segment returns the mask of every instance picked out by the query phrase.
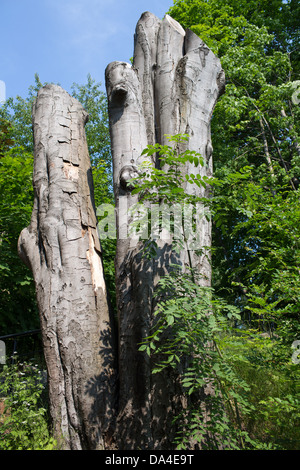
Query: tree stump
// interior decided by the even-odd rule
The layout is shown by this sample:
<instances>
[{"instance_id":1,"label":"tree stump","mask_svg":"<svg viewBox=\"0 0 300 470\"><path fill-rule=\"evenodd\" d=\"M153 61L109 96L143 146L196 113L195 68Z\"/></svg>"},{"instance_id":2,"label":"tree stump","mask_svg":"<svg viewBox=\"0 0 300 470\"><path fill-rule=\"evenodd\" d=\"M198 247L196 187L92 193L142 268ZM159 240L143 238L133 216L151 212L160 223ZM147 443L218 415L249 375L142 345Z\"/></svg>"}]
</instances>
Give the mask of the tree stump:
<instances>
[{"instance_id":1,"label":"tree stump","mask_svg":"<svg viewBox=\"0 0 300 470\"><path fill-rule=\"evenodd\" d=\"M48 373L50 410L56 437L64 449L97 449L109 446L114 398L115 376L114 351L111 316L108 306L94 203L92 173L84 129L88 116L81 104L60 87L55 85L48 85L40 89L33 107L34 163L33 181L34 191L34 206L30 225L21 232L18 245L20 256L33 272L41 325L45 357Z\"/></svg>"},{"instance_id":2,"label":"tree stump","mask_svg":"<svg viewBox=\"0 0 300 470\"><path fill-rule=\"evenodd\" d=\"M225 78L220 62L200 38L190 31L184 31L180 24L167 15L162 21L147 11L140 18L135 31L133 66L123 62L113 62L106 68L106 86L108 99L117 221L116 283L119 326L119 409L117 434L120 449L172 449L175 430L171 423L180 408L184 399L176 377L163 374L151 375L152 364L148 356L139 350L140 344L151 331L154 320L155 303L152 295L159 279L169 272L171 262L181 265L183 270L191 264L202 276L203 285L210 286L211 272L210 260L211 232L210 222L205 216L201 218L200 254L188 247L177 256L172 249L172 243L159 239L157 256L149 261L142 257L143 242L129 234L131 219L129 215L130 208L139 201L138 196L131 194L131 186L126 184L131 175L137 174L138 168L144 157L140 155L148 144L167 143L165 135L188 134L190 139L181 150L190 149L200 153L205 161L205 166L196 168L191 164L186 165L182 172L212 176L212 151L210 124L213 110L218 98L224 89ZM200 189L187 184L185 191L200 196L208 196L208 189ZM148 161L159 168L159 159L155 155Z\"/></svg>"}]
</instances>

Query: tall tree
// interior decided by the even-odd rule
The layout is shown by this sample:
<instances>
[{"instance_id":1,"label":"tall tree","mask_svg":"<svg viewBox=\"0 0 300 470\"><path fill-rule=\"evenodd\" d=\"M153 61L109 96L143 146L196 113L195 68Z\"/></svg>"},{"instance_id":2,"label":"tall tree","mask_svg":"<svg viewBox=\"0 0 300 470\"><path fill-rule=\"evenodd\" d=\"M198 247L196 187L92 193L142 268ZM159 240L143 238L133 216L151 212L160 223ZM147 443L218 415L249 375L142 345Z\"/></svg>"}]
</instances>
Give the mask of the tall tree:
<instances>
[{"instance_id":1,"label":"tall tree","mask_svg":"<svg viewBox=\"0 0 300 470\"><path fill-rule=\"evenodd\" d=\"M133 67L123 62L113 62L106 68L106 82L108 98L114 175L114 187L117 215L116 283L119 326L119 368L120 384L119 429L117 433L120 444L124 449L143 448L167 449L173 446L174 432L172 421L180 408L180 381L163 373L153 378L151 371L152 365L144 351L139 351L139 345L150 333L154 320L155 301L153 295L159 278L168 273L171 263L178 263L184 270L191 266L202 275L201 284L210 285L210 266L207 248L211 242L210 220L203 216L198 227L199 233L198 246L194 248L185 244L179 255L172 248L171 235L166 232L159 237L157 255L150 260L143 257L143 243L138 236L130 236L130 211L140 198L132 191L131 178L139 174L139 166L146 163L163 171L173 164L171 159L163 162L156 153L142 153L145 147L154 143L167 144L166 134L185 133L189 135L187 141L180 142L181 153L186 149L202 153L203 165L195 165L196 157L186 160L181 172L183 177L182 188L174 188L174 192L184 188L186 193L195 195L200 199L208 196L206 185L192 186L189 178L192 172L198 181L210 177L212 169L212 148L210 134L210 119L216 102L224 86L224 75L218 59L202 41L191 31L185 32L180 24L167 15L162 21L147 11L141 17L136 27Z\"/></svg>"},{"instance_id":2,"label":"tall tree","mask_svg":"<svg viewBox=\"0 0 300 470\"><path fill-rule=\"evenodd\" d=\"M18 246L20 256L33 272L43 340L44 352L48 373L50 409L56 437L64 447L77 450L104 448L109 437L115 373L114 365L115 355L113 341L111 313L108 306L106 286L104 277L100 245L96 228L96 215L94 203L92 173L84 130L87 114L79 102L58 86L48 85L39 90L33 109L34 150L35 154L33 182L34 188L34 205L30 225L21 232Z\"/></svg>"},{"instance_id":3,"label":"tall tree","mask_svg":"<svg viewBox=\"0 0 300 470\"><path fill-rule=\"evenodd\" d=\"M29 222L32 209L33 198L32 177L33 156L22 147L14 145L10 139L5 141L7 145L1 147L0 170L0 190L1 194L0 209L0 293L1 297L0 316L0 334L5 335L38 328L38 320L36 306L34 299L34 287L31 274L18 257L17 248L17 242L20 231Z\"/></svg>"}]
</instances>

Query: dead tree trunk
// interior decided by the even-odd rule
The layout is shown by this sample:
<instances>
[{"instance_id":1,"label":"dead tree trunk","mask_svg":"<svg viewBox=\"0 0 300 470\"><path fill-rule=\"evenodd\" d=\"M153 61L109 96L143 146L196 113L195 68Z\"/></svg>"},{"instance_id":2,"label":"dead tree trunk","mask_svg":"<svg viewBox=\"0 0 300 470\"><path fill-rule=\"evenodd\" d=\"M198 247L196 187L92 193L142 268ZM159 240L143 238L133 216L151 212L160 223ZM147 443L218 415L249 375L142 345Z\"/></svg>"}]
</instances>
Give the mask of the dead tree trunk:
<instances>
[{"instance_id":1,"label":"dead tree trunk","mask_svg":"<svg viewBox=\"0 0 300 470\"><path fill-rule=\"evenodd\" d=\"M19 254L32 271L34 275L48 377L50 408L56 438L68 449L102 449L110 446L110 439L115 386L114 351L111 322L101 258L101 248L97 234L95 209L93 203L93 180L84 129L88 116L80 104L59 86L47 85L40 90L33 108L34 154L34 167L33 182L35 196L31 224L21 232L19 240Z\"/></svg>"},{"instance_id":2,"label":"dead tree trunk","mask_svg":"<svg viewBox=\"0 0 300 470\"><path fill-rule=\"evenodd\" d=\"M224 87L224 74L219 61L203 42L191 31L185 32L179 24L167 15L162 21L147 11L141 17L136 28L133 66L120 62L114 62L106 68L106 83L108 99L114 173L114 188L117 216L117 244L116 267L117 304L119 320L119 409L117 433L120 449L172 449L174 433L171 423L181 406L183 398L177 378L163 374L151 375L151 362L145 353L139 351L139 345L152 329L154 307L153 292L160 277L169 272L170 263L182 265L182 269L191 264L203 277L203 285L210 285L211 271L209 256L209 248L211 244L211 226L206 217L202 217L200 239L202 251L199 256L190 246L178 256L173 251L170 243L160 239L156 258L149 261L142 257L142 243L128 233L130 223L129 210L139 199L131 193L132 188L126 183L137 171L142 158L141 153L147 144L166 143L165 134L188 133L189 139L186 148L197 151L204 157L206 164L200 169L188 164L183 172L212 176L212 149L210 131L210 123L214 106ZM208 190L203 190L187 185L186 191L202 196L208 196ZM157 157L153 155L151 165L160 166Z\"/></svg>"}]
</instances>

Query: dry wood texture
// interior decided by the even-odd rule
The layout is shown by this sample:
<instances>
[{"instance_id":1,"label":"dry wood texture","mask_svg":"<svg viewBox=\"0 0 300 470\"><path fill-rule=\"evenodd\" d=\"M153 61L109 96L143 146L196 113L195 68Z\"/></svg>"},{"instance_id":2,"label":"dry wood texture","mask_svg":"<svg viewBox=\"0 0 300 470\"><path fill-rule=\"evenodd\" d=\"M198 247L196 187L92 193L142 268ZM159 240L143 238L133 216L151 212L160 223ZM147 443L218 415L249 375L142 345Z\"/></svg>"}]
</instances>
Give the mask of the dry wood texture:
<instances>
[{"instance_id":1,"label":"dry wood texture","mask_svg":"<svg viewBox=\"0 0 300 470\"><path fill-rule=\"evenodd\" d=\"M208 248L211 244L211 225L206 218L202 217L200 238L202 254L186 249L178 257L172 250L172 244L161 239L156 257L149 261L142 257L142 243L128 234L130 222L129 210L138 200L137 196L131 194L131 187L126 184L131 175L136 174L142 159L141 153L147 144L166 143L166 134L189 134L189 140L181 150L187 148L198 152L205 158L205 166L196 168L190 164L183 168L183 172L212 176L212 148L210 130L210 122L215 104L224 87L224 74L220 62L200 38L190 31L186 31L168 15L162 20L147 11L140 18L135 31L133 66L123 62L113 62L106 68L106 83L108 100L114 176L114 188L117 216L117 241L116 272L117 302L119 321L119 367L120 395L118 423L118 439L120 448L161 449L171 449L173 437L171 421L182 405L179 387L175 376L151 375L151 362L146 355L138 350L140 342L150 333L153 322L154 301L153 293L159 278L169 271L170 262L186 266L192 264L203 276L203 285L210 285L211 271ZM202 196L207 196L208 192L187 184L186 191ZM159 168L159 160L154 156L149 162Z\"/></svg>"},{"instance_id":2,"label":"dry wood texture","mask_svg":"<svg viewBox=\"0 0 300 470\"><path fill-rule=\"evenodd\" d=\"M112 342L111 321L103 272L100 241L97 234L95 209L93 203L93 185L91 168L84 129L88 116L82 105L59 86L48 85L40 89L33 108L34 153L34 168L33 181L35 197L30 226L21 232L19 240L19 254L31 269L34 275L48 374L50 408L56 436L65 448L76 449L92 449L103 448L108 445L114 388L114 354Z\"/></svg>"}]
</instances>

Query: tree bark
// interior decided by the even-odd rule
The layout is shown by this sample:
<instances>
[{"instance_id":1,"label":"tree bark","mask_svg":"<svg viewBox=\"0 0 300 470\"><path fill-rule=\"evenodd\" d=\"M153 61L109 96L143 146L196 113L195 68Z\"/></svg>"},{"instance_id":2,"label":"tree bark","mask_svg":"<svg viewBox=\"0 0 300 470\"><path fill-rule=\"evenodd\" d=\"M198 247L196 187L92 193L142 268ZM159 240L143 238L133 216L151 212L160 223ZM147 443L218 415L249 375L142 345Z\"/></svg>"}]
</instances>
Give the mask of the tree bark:
<instances>
[{"instance_id":1,"label":"tree bark","mask_svg":"<svg viewBox=\"0 0 300 470\"><path fill-rule=\"evenodd\" d=\"M113 341L111 314L108 307L107 295L102 265L101 248L97 232L93 192L92 173L84 129L88 116L81 104L59 86L48 85L40 89L33 107L34 163L33 183L35 196L34 205L30 226L21 231L18 246L20 256L33 272L36 290L48 376L50 410L56 437L64 449L98 449L109 448L112 444L111 440L115 394L115 351Z\"/></svg>"},{"instance_id":2,"label":"tree bark","mask_svg":"<svg viewBox=\"0 0 300 470\"><path fill-rule=\"evenodd\" d=\"M176 430L172 423L173 419L186 404L177 375L169 372L151 375L153 365L146 353L139 351L140 343L150 334L154 319L155 302L153 294L160 278L169 272L171 263L181 265L184 270L192 264L203 277L203 285L210 285L211 273L209 250L211 243L211 226L206 217L201 217L200 254L190 245L178 255L172 250L172 244L165 240L158 240L157 256L150 260L143 258L142 253L143 242L128 233L131 220L127 211L139 200L137 195L131 195L131 186L127 184L129 178L137 173L139 165L145 157L140 154L147 144L167 143L165 134L187 133L190 139L184 148L200 152L206 162L203 168L187 165L183 172L212 176L212 149L210 131L210 122L217 99L224 89L224 74L219 61L203 42L191 31L185 32L181 26L167 15L162 21L147 11L141 17L136 27L133 66L120 62L109 64L106 70L106 84L108 100L117 220L116 282L119 325L119 409L117 431L119 449L172 449ZM187 184L186 191L201 196L208 196L208 190L199 190ZM158 157L154 155L147 162L159 168Z\"/></svg>"}]
</instances>

